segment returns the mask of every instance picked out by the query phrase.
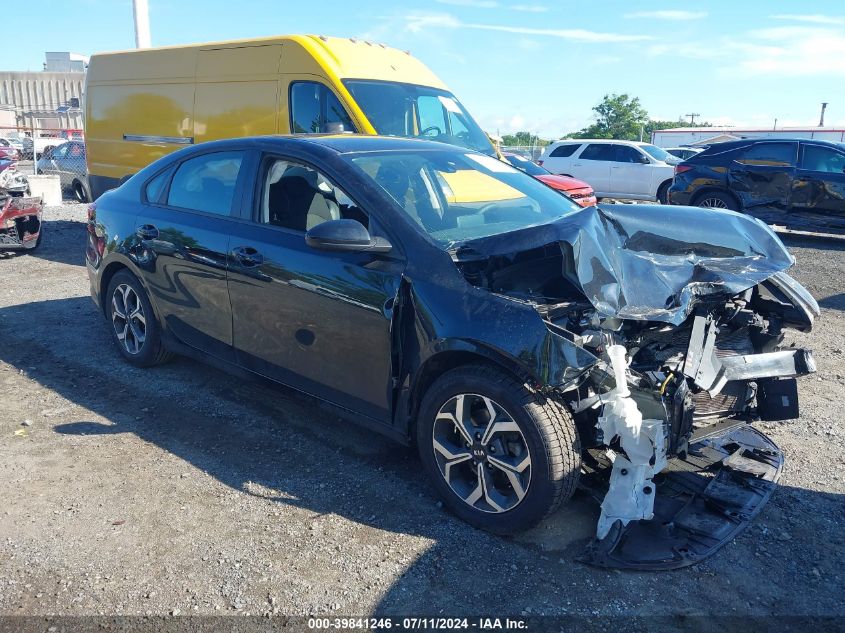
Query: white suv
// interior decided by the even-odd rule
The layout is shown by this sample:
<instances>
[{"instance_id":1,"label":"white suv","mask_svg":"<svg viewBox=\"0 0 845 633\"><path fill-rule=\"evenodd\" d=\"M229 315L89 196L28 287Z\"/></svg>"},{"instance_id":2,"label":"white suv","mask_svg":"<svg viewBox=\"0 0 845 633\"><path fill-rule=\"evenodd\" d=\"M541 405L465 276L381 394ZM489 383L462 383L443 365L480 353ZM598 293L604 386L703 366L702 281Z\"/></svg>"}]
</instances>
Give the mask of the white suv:
<instances>
[{"instance_id":1,"label":"white suv","mask_svg":"<svg viewBox=\"0 0 845 633\"><path fill-rule=\"evenodd\" d=\"M599 198L611 198L667 202L667 192L674 176L674 166L681 161L655 145L639 142L601 139L597 140L565 140L552 143L545 148L538 162L551 173L575 177L590 184Z\"/></svg>"}]
</instances>

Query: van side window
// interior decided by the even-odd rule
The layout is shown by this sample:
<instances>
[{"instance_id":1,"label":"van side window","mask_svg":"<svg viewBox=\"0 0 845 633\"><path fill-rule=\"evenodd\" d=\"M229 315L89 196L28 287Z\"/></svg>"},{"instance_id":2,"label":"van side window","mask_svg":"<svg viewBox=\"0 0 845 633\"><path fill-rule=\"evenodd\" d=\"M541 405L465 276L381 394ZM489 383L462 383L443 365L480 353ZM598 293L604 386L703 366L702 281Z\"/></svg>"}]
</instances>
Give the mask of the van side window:
<instances>
[{"instance_id":1,"label":"van side window","mask_svg":"<svg viewBox=\"0 0 845 633\"><path fill-rule=\"evenodd\" d=\"M573 155L576 150L580 145L576 143L570 144L561 145L556 148L551 152L549 156L550 158L565 157L569 157Z\"/></svg>"},{"instance_id":2,"label":"van side window","mask_svg":"<svg viewBox=\"0 0 845 633\"><path fill-rule=\"evenodd\" d=\"M236 182L244 153L238 151L205 154L183 162L176 171L170 186L167 204L171 206L221 215L230 215Z\"/></svg>"},{"instance_id":3,"label":"van side window","mask_svg":"<svg viewBox=\"0 0 845 633\"><path fill-rule=\"evenodd\" d=\"M290 102L291 132L296 134L321 133L357 132L355 127L343 106L333 92L322 84L315 82L293 82L290 89Z\"/></svg>"},{"instance_id":4,"label":"van side window","mask_svg":"<svg viewBox=\"0 0 845 633\"><path fill-rule=\"evenodd\" d=\"M368 217L354 201L318 171L304 165L284 159L274 159L266 163L266 176L263 181L260 214L260 222L297 231L304 232L323 222L339 219L354 219L368 227Z\"/></svg>"}]
</instances>

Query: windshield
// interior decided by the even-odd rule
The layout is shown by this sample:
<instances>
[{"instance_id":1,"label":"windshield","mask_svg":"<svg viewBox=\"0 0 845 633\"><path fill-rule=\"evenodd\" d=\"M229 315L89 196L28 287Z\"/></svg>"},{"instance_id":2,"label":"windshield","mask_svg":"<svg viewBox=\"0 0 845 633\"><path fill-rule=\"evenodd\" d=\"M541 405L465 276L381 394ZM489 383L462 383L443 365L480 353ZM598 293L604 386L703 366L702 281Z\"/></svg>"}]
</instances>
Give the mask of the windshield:
<instances>
[{"instance_id":1,"label":"windshield","mask_svg":"<svg viewBox=\"0 0 845 633\"><path fill-rule=\"evenodd\" d=\"M456 151L419 151L414 153L396 152L351 154L346 157L387 193L420 228L446 249L464 241L496 235L550 222L581 209L578 205L530 176L490 156Z\"/></svg>"},{"instance_id":2,"label":"windshield","mask_svg":"<svg viewBox=\"0 0 845 633\"><path fill-rule=\"evenodd\" d=\"M452 94L444 90L411 84L369 80L343 80L345 85L378 134L390 136L411 137L421 137L475 150L493 156L497 155L490 140Z\"/></svg>"},{"instance_id":3,"label":"windshield","mask_svg":"<svg viewBox=\"0 0 845 633\"><path fill-rule=\"evenodd\" d=\"M532 176L545 175L551 174L550 172L528 159L519 155L509 154L505 154L505 158L510 164L519 169Z\"/></svg>"},{"instance_id":4,"label":"windshield","mask_svg":"<svg viewBox=\"0 0 845 633\"><path fill-rule=\"evenodd\" d=\"M653 145L645 144L640 146L640 148L654 158L669 164L677 164L681 162L677 156L674 156L663 149Z\"/></svg>"}]
</instances>

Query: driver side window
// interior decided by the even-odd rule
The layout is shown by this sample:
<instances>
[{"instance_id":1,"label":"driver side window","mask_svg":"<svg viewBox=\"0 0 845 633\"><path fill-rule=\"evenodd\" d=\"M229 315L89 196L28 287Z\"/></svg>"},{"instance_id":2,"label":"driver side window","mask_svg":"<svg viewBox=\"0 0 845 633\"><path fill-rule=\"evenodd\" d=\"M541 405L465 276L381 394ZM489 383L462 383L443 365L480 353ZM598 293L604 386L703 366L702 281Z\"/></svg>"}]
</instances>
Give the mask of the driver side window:
<instances>
[{"instance_id":1,"label":"driver side window","mask_svg":"<svg viewBox=\"0 0 845 633\"><path fill-rule=\"evenodd\" d=\"M354 201L320 172L308 166L286 159L271 159L265 163L265 172L260 200L259 222L304 233L323 222L345 218L356 220L368 228L368 217Z\"/></svg>"},{"instance_id":2,"label":"driver side window","mask_svg":"<svg viewBox=\"0 0 845 633\"><path fill-rule=\"evenodd\" d=\"M417 102L418 106L419 128L418 134L422 134L427 128L437 128L442 135L447 129L444 108L442 104L437 96L420 96Z\"/></svg>"}]
</instances>

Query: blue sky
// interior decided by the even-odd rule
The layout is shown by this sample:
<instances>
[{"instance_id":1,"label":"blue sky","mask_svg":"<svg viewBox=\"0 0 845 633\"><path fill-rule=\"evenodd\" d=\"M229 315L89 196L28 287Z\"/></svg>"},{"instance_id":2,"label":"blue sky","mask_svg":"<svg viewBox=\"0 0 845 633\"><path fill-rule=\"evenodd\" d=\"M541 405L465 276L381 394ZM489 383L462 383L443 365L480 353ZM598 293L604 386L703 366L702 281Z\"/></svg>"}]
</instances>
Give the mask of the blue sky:
<instances>
[{"instance_id":1,"label":"blue sky","mask_svg":"<svg viewBox=\"0 0 845 633\"><path fill-rule=\"evenodd\" d=\"M654 118L671 119L693 111L714 124L753 126L788 125L816 125L822 100L829 102L826 123L845 127L845 0L700 0L696 2L597 0L321 0L314 2L274 0L149 0L153 46L290 33L312 33L363 38L410 50L441 77L487 131L503 133L523 129L555 137L589 124L592 107L608 92L637 95ZM25 28L0 40L0 70L41 69L45 49L84 53L130 48L134 45L131 0L5 1L3 11L6 24L31 25L33 16L39 17L31 37L24 37Z\"/></svg>"}]
</instances>

